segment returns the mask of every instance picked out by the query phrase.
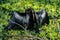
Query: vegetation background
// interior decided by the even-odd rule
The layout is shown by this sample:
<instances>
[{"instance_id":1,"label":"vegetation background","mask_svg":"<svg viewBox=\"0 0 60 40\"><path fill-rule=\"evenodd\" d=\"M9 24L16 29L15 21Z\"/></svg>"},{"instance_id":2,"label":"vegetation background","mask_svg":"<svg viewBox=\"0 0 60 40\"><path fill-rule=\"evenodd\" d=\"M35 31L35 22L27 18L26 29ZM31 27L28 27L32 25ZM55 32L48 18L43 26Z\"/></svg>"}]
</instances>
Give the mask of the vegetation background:
<instances>
[{"instance_id":1,"label":"vegetation background","mask_svg":"<svg viewBox=\"0 0 60 40\"><path fill-rule=\"evenodd\" d=\"M60 27L60 0L0 0L0 40L29 40L30 38L32 40L34 39L34 40L38 40L38 39L40 40L41 39L41 40L60 40L60 35L58 31L59 31L59 27ZM40 30L40 34L36 34L36 33L34 33L34 31L29 32L28 30L25 31L25 30L14 30L12 29L7 32L2 32L3 29L4 29L4 27L6 27L8 24L9 21L8 21L10 19L11 16L9 16L9 13L11 13L13 11L25 12L25 9L29 7L31 7L34 8L35 12L38 12L39 10L46 9L47 12L49 16L49 21L50 21L49 25L47 26L47 25L45 25L41 27L38 24L39 30ZM6 10L6 9L9 9L9 10ZM3 8L5 8L4 10ZM2 8L2 7L4 7ZM9 11L9 10L11 10ZM21 35L19 36L19 35ZM39 38L41 38L39 39ZM53 17L52 17L53 16Z\"/></svg>"}]
</instances>

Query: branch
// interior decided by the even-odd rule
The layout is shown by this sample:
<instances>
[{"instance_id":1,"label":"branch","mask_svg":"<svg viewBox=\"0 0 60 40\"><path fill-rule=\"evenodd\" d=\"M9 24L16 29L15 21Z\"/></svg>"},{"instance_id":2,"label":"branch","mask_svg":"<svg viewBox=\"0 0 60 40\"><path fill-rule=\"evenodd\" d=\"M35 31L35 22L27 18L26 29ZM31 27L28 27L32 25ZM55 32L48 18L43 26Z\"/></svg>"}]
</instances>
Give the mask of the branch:
<instances>
[{"instance_id":1,"label":"branch","mask_svg":"<svg viewBox=\"0 0 60 40\"><path fill-rule=\"evenodd\" d=\"M60 33L60 28L58 23L57 22L57 21L54 17L53 15L52 17L55 23L58 30L59 35Z\"/></svg>"}]
</instances>

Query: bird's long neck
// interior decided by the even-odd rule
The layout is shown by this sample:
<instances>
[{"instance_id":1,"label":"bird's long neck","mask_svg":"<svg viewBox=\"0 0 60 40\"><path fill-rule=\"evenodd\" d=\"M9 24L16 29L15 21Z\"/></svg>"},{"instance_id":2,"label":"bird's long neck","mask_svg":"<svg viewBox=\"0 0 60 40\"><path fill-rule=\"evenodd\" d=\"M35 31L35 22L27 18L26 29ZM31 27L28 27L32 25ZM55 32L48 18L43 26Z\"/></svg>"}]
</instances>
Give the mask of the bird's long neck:
<instances>
[{"instance_id":1,"label":"bird's long neck","mask_svg":"<svg viewBox=\"0 0 60 40\"><path fill-rule=\"evenodd\" d=\"M34 23L36 20L35 13L31 13L30 16L30 21L32 21Z\"/></svg>"}]
</instances>

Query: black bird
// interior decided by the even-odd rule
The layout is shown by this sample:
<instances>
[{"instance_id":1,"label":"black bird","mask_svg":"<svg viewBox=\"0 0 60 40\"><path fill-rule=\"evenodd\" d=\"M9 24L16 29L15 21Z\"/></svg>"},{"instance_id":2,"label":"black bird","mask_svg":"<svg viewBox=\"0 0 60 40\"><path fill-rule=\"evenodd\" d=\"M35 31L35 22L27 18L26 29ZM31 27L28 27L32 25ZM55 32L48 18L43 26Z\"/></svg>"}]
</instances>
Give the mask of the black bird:
<instances>
[{"instance_id":1,"label":"black bird","mask_svg":"<svg viewBox=\"0 0 60 40\"><path fill-rule=\"evenodd\" d=\"M25 10L25 13L20 13L15 11L15 12L13 12L13 16L11 17L10 21L9 21L8 26L3 29L8 30L15 27L15 26L17 27L18 26L19 29L22 29L26 27L24 25L26 25L27 26L27 29L34 29L36 33L39 33L39 29L38 28L37 25L36 25L37 23L36 22L35 12L34 9L31 8L28 8ZM17 25L18 23L19 25ZM20 27L19 25L21 25ZM17 24L16 23L17 23ZM16 26L17 25L17 26Z\"/></svg>"}]
</instances>

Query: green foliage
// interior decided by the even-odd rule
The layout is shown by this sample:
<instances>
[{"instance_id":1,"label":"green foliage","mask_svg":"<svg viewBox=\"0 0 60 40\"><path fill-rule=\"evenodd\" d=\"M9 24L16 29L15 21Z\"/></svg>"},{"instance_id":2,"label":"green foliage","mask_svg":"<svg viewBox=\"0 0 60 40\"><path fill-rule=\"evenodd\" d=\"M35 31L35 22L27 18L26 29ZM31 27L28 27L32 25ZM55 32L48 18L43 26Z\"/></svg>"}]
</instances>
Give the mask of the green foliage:
<instances>
[{"instance_id":1,"label":"green foliage","mask_svg":"<svg viewBox=\"0 0 60 40\"><path fill-rule=\"evenodd\" d=\"M59 25L60 23L60 18L59 20L60 15L59 17L60 13L60 3L59 5L60 2L56 0L49 0L51 1L45 0L4 0L6 1L1 0L0 2L0 6L1 6L0 9L0 30L1 32L4 28L4 27L8 25L8 21L10 18L9 13L11 12L7 10L3 10L1 7L3 7L12 11L16 11L14 10L21 12L25 12L25 9L29 7L30 7L34 8L35 12L38 12L39 10L46 9L46 11L47 11L49 16L54 16L58 18L57 20L56 18L56 21ZM58 34L58 30L56 24L53 19L50 19L50 21L49 25L45 25L41 27L40 26L39 24L38 26L40 30L40 34L35 34L32 30L31 34L35 36L36 36L40 35L38 36L42 38L45 40L60 40L60 35ZM29 32L28 31L18 30L13 30L9 31L5 34L8 35L17 35L21 34L22 31L24 34L25 35L29 35ZM18 36L17 40L19 38ZM9 39L11 39L10 37Z\"/></svg>"}]
</instances>

